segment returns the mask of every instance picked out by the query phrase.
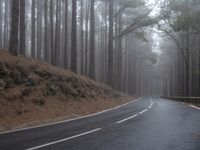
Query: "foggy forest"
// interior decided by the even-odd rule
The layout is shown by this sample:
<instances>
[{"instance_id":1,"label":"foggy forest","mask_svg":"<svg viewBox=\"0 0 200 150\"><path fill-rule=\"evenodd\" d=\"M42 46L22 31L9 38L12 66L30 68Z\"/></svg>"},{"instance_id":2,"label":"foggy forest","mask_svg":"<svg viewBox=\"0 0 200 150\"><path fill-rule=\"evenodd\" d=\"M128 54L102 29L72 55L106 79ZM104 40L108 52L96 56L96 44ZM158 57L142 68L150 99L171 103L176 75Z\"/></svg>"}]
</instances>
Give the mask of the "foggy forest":
<instances>
[{"instance_id":1,"label":"foggy forest","mask_svg":"<svg viewBox=\"0 0 200 150\"><path fill-rule=\"evenodd\" d=\"M200 23L199 17L200 11L200 5L198 0L164 0L153 1L135 0L38 0L1 0L0 3L0 47L8 49L12 53L16 55L22 55L39 59L48 63L68 69L81 75L87 76L95 80L106 84L117 90L133 95L160 95L183 96L199 96L200 86L199 70L200 66L200 33L199 29Z\"/></svg>"},{"instance_id":2,"label":"foggy forest","mask_svg":"<svg viewBox=\"0 0 200 150\"><path fill-rule=\"evenodd\" d=\"M0 150L36 150L40 149L53 150L200 150L200 43L200 0L0 0Z\"/></svg>"}]
</instances>

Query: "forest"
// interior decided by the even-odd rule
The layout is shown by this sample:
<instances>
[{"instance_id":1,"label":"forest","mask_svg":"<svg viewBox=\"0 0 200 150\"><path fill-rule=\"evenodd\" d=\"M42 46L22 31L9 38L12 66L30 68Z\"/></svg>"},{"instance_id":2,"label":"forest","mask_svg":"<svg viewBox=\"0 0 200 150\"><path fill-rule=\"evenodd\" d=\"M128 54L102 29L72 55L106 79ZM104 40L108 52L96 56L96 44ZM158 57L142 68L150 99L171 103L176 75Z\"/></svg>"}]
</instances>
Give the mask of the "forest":
<instances>
[{"instance_id":1,"label":"forest","mask_svg":"<svg viewBox=\"0 0 200 150\"><path fill-rule=\"evenodd\" d=\"M44 62L70 70L77 74L89 77L99 82L104 83L117 90L132 95L191 96L191 97L200 96L200 0L0 0L0 47L7 50L15 55L20 55L35 58Z\"/></svg>"}]
</instances>

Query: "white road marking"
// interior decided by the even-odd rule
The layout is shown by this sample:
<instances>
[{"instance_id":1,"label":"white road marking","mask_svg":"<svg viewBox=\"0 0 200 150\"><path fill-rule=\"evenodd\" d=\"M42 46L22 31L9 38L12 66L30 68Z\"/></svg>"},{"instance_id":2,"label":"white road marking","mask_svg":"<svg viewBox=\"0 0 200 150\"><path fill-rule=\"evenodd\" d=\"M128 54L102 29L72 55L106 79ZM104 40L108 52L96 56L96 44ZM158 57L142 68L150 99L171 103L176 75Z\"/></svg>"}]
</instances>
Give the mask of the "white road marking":
<instances>
[{"instance_id":1,"label":"white road marking","mask_svg":"<svg viewBox=\"0 0 200 150\"><path fill-rule=\"evenodd\" d=\"M98 115L104 113L114 110L115 110L117 109L125 106L138 101L142 99L142 98L143 97L139 98L130 102L124 104L113 108L109 109L96 113L84 116L71 119L61 121L45 124L44 124L36 126L24 128L14 130L3 132L0 133L0 135L10 133L21 131L32 129L36 128L45 127L58 124L63 123L65 123L77 120L86 118Z\"/></svg>"},{"instance_id":2,"label":"white road marking","mask_svg":"<svg viewBox=\"0 0 200 150\"><path fill-rule=\"evenodd\" d=\"M148 110L146 109L141 112L138 114L142 114L146 112Z\"/></svg>"},{"instance_id":3,"label":"white road marking","mask_svg":"<svg viewBox=\"0 0 200 150\"><path fill-rule=\"evenodd\" d=\"M120 121L116 122L116 124L120 124L126 121L134 118L138 116L138 114L131 116L127 118Z\"/></svg>"},{"instance_id":4,"label":"white road marking","mask_svg":"<svg viewBox=\"0 0 200 150\"><path fill-rule=\"evenodd\" d=\"M200 110L200 108L196 106L192 105L189 105L190 107Z\"/></svg>"},{"instance_id":5,"label":"white road marking","mask_svg":"<svg viewBox=\"0 0 200 150\"><path fill-rule=\"evenodd\" d=\"M198 110L200 110L200 108L196 106L190 104L184 103L181 104L186 105Z\"/></svg>"},{"instance_id":6,"label":"white road marking","mask_svg":"<svg viewBox=\"0 0 200 150\"><path fill-rule=\"evenodd\" d=\"M84 132L84 133L73 136L63 139L56 141L55 141L48 143L38 146L26 149L27 150L34 150L46 147L52 145L67 141L73 139L86 135L96 132L101 130L101 128L97 128L99 129L90 130L92 131Z\"/></svg>"},{"instance_id":7,"label":"white road marking","mask_svg":"<svg viewBox=\"0 0 200 150\"><path fill-rule=\"evenodd\" d=\"M116 124L120 124L134 118L144 113L150 109L151 109L154 103L153 102L151 98L151 102L150 106L147 106L149 107L140 112L134 115L124 119L116 122Z\"/></svg>"}]
</instances>

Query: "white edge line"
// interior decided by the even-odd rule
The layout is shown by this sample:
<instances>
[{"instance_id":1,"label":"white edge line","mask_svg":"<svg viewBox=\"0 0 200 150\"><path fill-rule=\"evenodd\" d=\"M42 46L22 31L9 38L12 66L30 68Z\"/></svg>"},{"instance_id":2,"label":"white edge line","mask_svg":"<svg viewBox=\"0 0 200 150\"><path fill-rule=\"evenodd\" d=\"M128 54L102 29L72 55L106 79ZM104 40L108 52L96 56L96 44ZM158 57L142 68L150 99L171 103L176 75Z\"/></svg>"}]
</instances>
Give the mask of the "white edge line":
<instances>
[{"instance_id":1,"label":"white edge line","mask_svg":"<svg viewBox=\"0 0 200 150\"><path fill-rule=\"evenodd\" d=\"M13 130L2 132L1 131L0 135L10 133L22 131L31 129L43 127L48 126L55 125L57 124L69 122L77 120L86 118L98 115L103 113L108 112L112 110L115 110L122 107L138 101L142 99L142 98L142 97L135 100L129 102L119 106L109 109L103 111L88 115L80 117L70 119L56 122L51 123L47 124L44 124L36 126L24 128Z\"/></svg>"},{"instance_id":2,"label":"white edge line","mask_svg":"<svg viewBox=\"0 0 200 150\"><path fill-rule=\"evenodd\" d=\"M198 110L200 110L200 108L196 106L192 105L189 105L189 106Z\"/></svg>"},{"instance_id":3,"label":"white edge line","mask_svg":"<svg viewBox=\"0 0 200 150\"><path fill-rule=\"evenodd\" d=\"M134 118L146 112L147 111L149 110L147 109L151 109L154 103L153 102L151 98L151 103L149 107L142 111L138 113L137 114L124 119L116 122L116 124L120 124Z\"/></svg>"},{"instance_id":4,"label":"white edge line","mask_svg":"<svg viewBox=\"0 0 200 150\"><path fill-rule=\"evenodd\" d=\"M38 146L26 149L27 150L34 150L38 149L52 145L67 141L73 139L86 135L96 132L101 130L101 128L97 128L99 129L96 129L86 132L73 136L63 139L55 141L48 143Z\"/></svg>"},{"instance_id":5,"label":"white edge line","mask_svg":"<svg viewBox=\"0 0 200 150\"><path fill-rule=\"evenodd\" d=\"M195 109L200 110L200 108L194 105L190 104L183 103L181 104L186 105Z\"/></svg>"}]
</instances>

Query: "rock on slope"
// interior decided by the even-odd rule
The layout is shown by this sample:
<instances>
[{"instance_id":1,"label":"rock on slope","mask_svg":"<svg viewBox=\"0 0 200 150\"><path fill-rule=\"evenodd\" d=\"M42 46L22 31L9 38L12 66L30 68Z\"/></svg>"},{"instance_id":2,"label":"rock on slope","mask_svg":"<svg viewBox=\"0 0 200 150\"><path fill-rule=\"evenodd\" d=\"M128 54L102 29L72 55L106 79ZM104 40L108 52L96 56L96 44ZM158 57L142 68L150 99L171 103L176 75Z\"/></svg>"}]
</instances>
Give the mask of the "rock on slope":
<instances>
[{"instance_id":1,"label":"rock on slope","mask_svg":"<svg viewBox=\"0 0 200 150\"><path fill-rule=\"evenodd\" d=\"M13 56L4 50L0 50L0 131L10 129L14 127L24 125L28 123L38 124L39 122L44 121L51 120L60 117L70 117L74 117L86 114L92 113L118 105L124 103L129 98L120 93L119 93L104 85L82 76L79 76L69 71L43 63L34 59L29 58L25 58L21 56Z\"/></svg>"}]
</instances>

